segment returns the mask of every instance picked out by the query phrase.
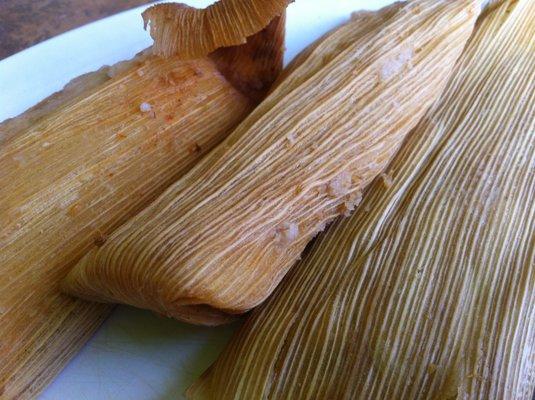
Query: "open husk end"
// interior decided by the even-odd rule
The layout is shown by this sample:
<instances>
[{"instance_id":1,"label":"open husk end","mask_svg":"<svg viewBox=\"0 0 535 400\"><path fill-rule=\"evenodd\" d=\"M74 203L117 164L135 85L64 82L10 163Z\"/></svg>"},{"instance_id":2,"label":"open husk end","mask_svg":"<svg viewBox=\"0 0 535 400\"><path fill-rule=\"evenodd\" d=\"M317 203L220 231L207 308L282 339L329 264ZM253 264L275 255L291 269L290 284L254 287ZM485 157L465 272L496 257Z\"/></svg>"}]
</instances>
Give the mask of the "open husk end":
<instances>
[{"instance_id":1,"label":"open husk end","mask_svg":"<svg viewBox=\"0 0 535 400\"><path fill-rule=\"evenodd\" d=\"M188 392L191 399L357 399L444 400L449 399L532 400L535 382L535 160L535 2L529 0L507 1L481 18L468 46L459 61L443 95L412 132L386 171L390 184L379 178L371 185L361 205L349 219L338 222L315 242L303 261L297 264L271 298L251 315L219 358Z\"/></svg>"},{"instance_id":2,"label":"open husk end","mask_svg":"<svg viewBox=\"0 0 535 400\"><path fill-rule=\"evenodd\" d=\"M103 246L86 255L64 281L63 288L69 293L92 300L132 304L187 321L206 324L219 324L225 315L241 313L261 303L271 292L300 255L309 240L338 215L347 215L360 201L361 192L387 165L407 134L442 90L472 30L479 9L476 2L464 1L417 1L388 8L373 23L364 26L354 19L340 33L328 38L303 63L216 149L140 214L116 231Z\"/></svg>"},{"instance_id":3,"label":"open husk end","mask_svg":"<svg viewBox=\"0 0 535 400\"><path fill-rule=\"evenodd\" d=\"M245 45L225 48L209 58L187 61L173 57L163 60L146 52L135 58L77 78L64 88L21 115L0 124L0 280L0 398L33 399L91 336L112 309L110 305L89 303L63 295L59 290L59 282L78 259L92 247L102 245L113 230L145 207L226 136L248 114L282 69L284 27L277 23L250 37ZM245 71L229 76L227 70Z\"/></svg>"},{"instance_id":4,"label":"open husk end","mask_svg":"<svg viewBox=\"0 0 535 400\"><path fill-rule=\"evenodd\" d=\"M263 30L247 39L247 43L237 46L220 48L209 55L214 60L219 70L235 87L247 96L258 102L263 99L274 82L279 76L282 70L284 53L285 13L275 18Z\"/></svg>"},{"instance_id":5,"label":"open husk end","mask_svg":"<svg viewBox=\"0 0 535 400\"><path fill-rule=\"evenodd\" d=\"M149 27L151 37L154 39L154 54L166 57L176 55L183 59L188 59L202 57L207 55L218 48L244 44L247 37L256 33L268 25L274 18L282 15L288 4L289 0L220 0L204 9L199 9L176 3L157 4L145 10L142 14L145 28Z\"/></svg>"}]
</instances>

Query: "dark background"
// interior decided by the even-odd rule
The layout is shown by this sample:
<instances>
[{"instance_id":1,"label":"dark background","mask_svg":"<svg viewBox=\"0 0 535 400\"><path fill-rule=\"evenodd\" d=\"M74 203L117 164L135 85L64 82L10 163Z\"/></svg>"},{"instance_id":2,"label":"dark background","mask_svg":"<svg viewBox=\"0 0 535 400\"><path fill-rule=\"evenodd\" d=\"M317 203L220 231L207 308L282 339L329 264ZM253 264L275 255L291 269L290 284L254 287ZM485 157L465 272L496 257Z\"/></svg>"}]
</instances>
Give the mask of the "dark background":
<instances>
[{"instance_id":1,"label":"dark background","mask_svg":"<svg viewBox=\"0 0 535 400\"><path fill-rule=\"evenodd\" d=\"M104 17L150 2L149 0L13 0L0 0L0 59L3 59L19 51L59 34Z\"/></svg>"}]
</instances>

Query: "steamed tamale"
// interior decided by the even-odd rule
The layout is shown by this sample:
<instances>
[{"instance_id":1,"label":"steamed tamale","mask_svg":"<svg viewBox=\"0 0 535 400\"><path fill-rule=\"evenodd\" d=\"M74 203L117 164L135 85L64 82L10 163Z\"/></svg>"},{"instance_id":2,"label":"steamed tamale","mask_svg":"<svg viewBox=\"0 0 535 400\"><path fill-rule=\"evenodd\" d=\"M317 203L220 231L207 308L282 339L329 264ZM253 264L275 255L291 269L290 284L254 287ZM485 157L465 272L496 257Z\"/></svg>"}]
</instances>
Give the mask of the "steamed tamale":
<instances>
[{"instance_id":1,"label":"steamed tamale","mask_svg":"<svg viewBox=\"0 0 535 400\"><path fill-rule=\"evenodd\" d=\"M382 178L372 184L361 205L349 220L339 221L313 245L303 261L297 264L269 301L254 311L217 361L189 391L192 399L401 399L499 399L532 400L535 383L535 81L535 3L531 0L508 1L482 16L468 46L457 65L446 90L407 139L387 170L388 186Z\"/></svg>"},{"instance_id":2,"label":"steamed tamale","mask_svg":"<svg viewBox=\"0 0 535 400\"><path fill-rule=\"evenodd\" d=\"M425 1L419 0L386 8L372 23L362 24L359 17L321 42L311 53L223 143L147 208L111 235L103 246L88 253L70 273L63 285L67 292L92 300L127 303L195 323L215 324L227 321L231 314L241 313L259 304L268 296L301 253L309 240L336 216L349 213L358 202L365 186L384 169L407 134L442 90L458 57L471 33L479 9L476 1Z\"/></svg>"},{"instance_id":3,"label":"steamed tamale","mask_svg":"<svg viewBox=\"0 0 535 400\"><path fill-rule=\"evenodd\" d=\"M59 282L78 259L93 246L101 246L111 231L151 201L232 130L254 106L259 95L267 89L282 67L284 27L278 19L262 32L250 38L246 45L219 50L208 58L183 62L176 57L165 60L146 54L76 79L61 92L52 96L20 116L0 124L0 351L0 398L33 398L83 344L112 309L108 306L83 302L60 294ZM229 75L225 72L233 68L249 73ZM258 73L265 79L258 82Z\"/></svg>"}]
</instances>

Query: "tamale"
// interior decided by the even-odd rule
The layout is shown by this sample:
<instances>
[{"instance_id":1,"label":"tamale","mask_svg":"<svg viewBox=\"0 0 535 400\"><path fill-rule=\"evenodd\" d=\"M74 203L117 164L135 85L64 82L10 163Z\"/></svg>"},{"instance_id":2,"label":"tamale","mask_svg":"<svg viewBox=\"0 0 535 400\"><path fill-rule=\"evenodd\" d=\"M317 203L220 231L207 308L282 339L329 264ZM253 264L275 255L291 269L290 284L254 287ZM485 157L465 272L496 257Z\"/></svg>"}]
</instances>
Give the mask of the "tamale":
<instances>
[{"instance_id":1,"label":"tamale","mask_svg":"<svg viewBox=\"0 0 535 400\"><path fill-rule=\"evenodd\" d=\"M474 34L457 65L446 90L407 139L386 172L392 181L389 187L379 178L370 187L361 205L349 219L338 221L315 244L266 303L254 311L216 362L189 391L192 399L443 399L499 399L532 400L535 382L535 99L535 3L531 0L507 1L482 16Z\"/></svg>"},{"instance_id":2,"label":"tamale","mask_svg":"<svg viewBox=\"0 0 535 400\"><path fill-rule=\"evenodd\" d=\"M284 27L278 19L257 36L251 37L246 45L220 50L206 58L184 62L175 57L165 60L146 54L76 79L62 91L52 96L20 116L0 124L0 269L0 398L34 398L85 342L112 309L107 305L86 303L61 294L58 283L79 258L93 246L102 244L110 232L146 205L187 170L236 126L254 106L260 93L267 90L282 67ZM224 72L232 67L249 73L230 76ZM255 67L265 78L259 82L256 78ZM256 88L248 94L248 87Z\"/></svg>"},{"instance_id":3,"label":"tamale","mask_svg":"<svg viewBox=\"0 0 535 400\"><path fill-rule=\"evenodd\" d=\"M369 182L384 169L406 135L441 91L472 30L479 8L475 1L424 1L420 0L387 8L376 22L363 26L358 18L321 43L314 52L281 83L227 139L147 208L112 234L103 246L88 253L67 276L62 287L69 293L91 300L132 304L192 323L218 324L261 303L271 292L298 257L310 239L337 215L349 213L360 200L360 193Z\"/></svg>"}]
</instances>

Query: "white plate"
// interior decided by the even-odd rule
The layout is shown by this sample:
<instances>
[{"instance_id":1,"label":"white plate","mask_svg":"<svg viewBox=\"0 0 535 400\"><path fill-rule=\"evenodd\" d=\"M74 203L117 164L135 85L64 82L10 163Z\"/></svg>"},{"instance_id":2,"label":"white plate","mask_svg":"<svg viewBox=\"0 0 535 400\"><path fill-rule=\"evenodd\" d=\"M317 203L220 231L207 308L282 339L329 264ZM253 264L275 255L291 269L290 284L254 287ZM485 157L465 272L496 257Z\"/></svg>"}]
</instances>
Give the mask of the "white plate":
<instances>
[{"instance_id":1,"label":"white plate","mask_svg":"<svg viewBox=\"0 0 535 400\"><path fill-rule=\"evenodd\" d=\"M120 306L93 338L39 398L43 400L76 399L124 400L145 399L181 399L184 391L217 356L238 324L215 328L197 327L158 317L148 312ZM71 79L83 73L97 69L101 66L129 58L152 43L143 28L140 13L146 6L104 19L61 35L0 61L0 120L17 115L47 96L60 89ZM392 2L392 0L298 0L288 7L287 20L286 63L302 49L326 31L348 19L350 12L364 8L376 9ZM181 1L202 8L212 2L208 0Z\"/></svg>"}]
</instances>

